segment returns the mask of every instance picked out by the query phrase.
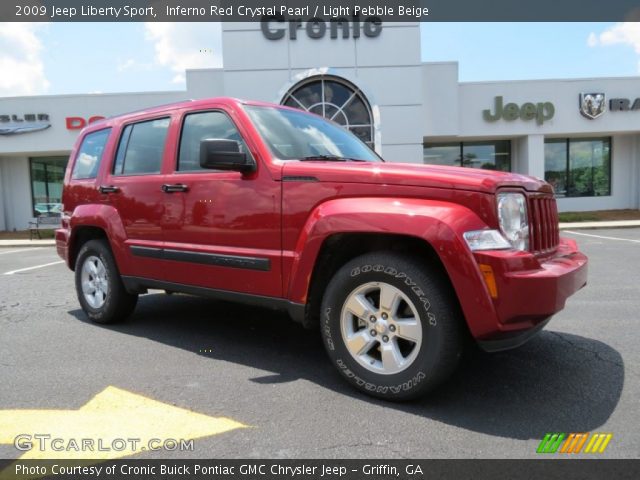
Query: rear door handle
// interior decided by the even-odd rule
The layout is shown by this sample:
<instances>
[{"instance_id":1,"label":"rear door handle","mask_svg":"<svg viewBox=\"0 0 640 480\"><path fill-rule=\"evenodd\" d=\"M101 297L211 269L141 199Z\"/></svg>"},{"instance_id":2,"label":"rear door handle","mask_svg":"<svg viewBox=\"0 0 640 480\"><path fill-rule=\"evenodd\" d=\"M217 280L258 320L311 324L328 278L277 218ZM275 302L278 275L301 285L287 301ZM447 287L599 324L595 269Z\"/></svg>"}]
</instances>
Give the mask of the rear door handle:
<instances>
[{"instance_id":1,"label":"rear door handle","mask_svg":"<svg viewBox=\"0 0 640 480\"><path fill-rule=\"evenodd\" d=\"M163 192L168 193L182 192L186 192L188 190L188 186L183 184L163 184L161 188Z\"/></svg>"},{"instance_id":2,"label":"rear door handle","mask_svg":"<svg viewBox=\"0 0 640 480\"><path fill-rule=\"evenodd\" d=\"M109 186L100 186L99 189L100 193L106 194L111 193L116 193L120 191L119 187L111 185Z\"/></svg>"}]
</instances>

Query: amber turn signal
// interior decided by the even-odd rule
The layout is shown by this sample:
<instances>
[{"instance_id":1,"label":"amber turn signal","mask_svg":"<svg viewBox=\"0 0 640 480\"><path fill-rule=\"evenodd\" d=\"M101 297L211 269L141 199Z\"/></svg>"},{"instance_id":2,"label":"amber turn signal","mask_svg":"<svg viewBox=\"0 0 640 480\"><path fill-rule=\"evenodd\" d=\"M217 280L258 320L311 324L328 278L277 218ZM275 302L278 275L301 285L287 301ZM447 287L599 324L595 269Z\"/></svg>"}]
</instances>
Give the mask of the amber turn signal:
<instances>
[{"instance_id":1,"label":"amber turn signal","mask_svg":"<svg viewBox=\"0 0 640 480\"><path fill-rule=\"evenodd\" d=\"M497 285L495 279L494 273L491 266L486 264L479 264L479 267L490 294L493 299L498 299L498 294Z\"/></svg>"}]
</instances>

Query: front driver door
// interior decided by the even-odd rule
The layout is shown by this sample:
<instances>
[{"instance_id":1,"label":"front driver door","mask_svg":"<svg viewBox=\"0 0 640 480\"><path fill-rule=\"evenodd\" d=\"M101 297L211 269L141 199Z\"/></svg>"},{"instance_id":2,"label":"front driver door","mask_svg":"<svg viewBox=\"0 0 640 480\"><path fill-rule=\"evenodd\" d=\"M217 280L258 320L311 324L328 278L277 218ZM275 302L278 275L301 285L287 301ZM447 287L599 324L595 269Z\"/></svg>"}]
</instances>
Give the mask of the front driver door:
<instances>
[{"instance_id":1,"label":"front driver door","mask_svg":"<svg viewBox=\"0 0 640 480\"><path fill-rule=\"evenodd\" d=\"M174 171L166 176L165 211L163 226L166 265L171 265L164 276L174 283L267 296L278 297L282 295L281 271L280 198L280 183L273 180L266 168L262 168L255 149L249 142L230 113L221 108L182 113L179 141L175 146L176 160ZM256 171L248 174L232 171L205 170L200 167L200 142L205 139L228 139L237 141L241 150L257 163Z\"/></svg>"}]
</instances>

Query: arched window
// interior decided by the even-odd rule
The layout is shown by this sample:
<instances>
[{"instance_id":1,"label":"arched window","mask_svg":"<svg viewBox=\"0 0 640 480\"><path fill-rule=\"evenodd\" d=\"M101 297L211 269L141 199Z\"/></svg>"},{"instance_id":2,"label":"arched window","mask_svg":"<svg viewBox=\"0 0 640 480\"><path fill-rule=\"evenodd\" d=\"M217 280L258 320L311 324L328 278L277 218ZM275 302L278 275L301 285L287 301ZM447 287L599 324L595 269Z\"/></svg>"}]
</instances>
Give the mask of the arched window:
<instances>
[{"instance_id":1,"label":"arched window","mask_svg":"<svg viewBox=\"0 0 640 480\"><path fill-rule=\"evenodd\" d=\"M324 75L311 77L293 86L282 100L281 104L314 113L325 117L343 126L352 132L373 149L374 145L374 133L373 118L369 104L363 93L354 85L338 77Z\"/></svg>"}]
</instances>

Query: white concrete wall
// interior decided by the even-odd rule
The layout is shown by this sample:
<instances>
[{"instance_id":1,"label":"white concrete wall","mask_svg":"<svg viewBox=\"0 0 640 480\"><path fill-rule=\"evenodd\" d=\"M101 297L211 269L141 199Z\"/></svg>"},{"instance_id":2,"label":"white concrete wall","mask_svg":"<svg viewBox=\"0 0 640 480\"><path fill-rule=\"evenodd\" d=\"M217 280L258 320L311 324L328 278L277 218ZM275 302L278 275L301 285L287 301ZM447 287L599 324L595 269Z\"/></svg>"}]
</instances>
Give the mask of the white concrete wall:
<instances>
[{"instance_id":1,"label":"white concrete wall","mask_svg":"<svg viewBox=\"0 0 640 480\"><path fill-rule=\"evenodd\" d=\"M519 138L512 141L512 171L533 176L544 179L544 135L529 135L524 137Z\"/></svg>"},{"instance_id":2,"label":"white concrete wall","mask_svg":"<svg viewBox=\"0 0 640 480\"><path fill-rule=\"evenodd\" d=\"M427 135L431 138L438 137L453 137L459 135L459 119L461 115L459 108L458 62L443 62L441 63L428 63L422 65L423 75L422 90L424 95L422 116L423 124L423 135Z\"/></svg>"},{"instance_id":3,"label":"white concrete wall","mask_svg":"<svg viewBox=\"0 0 640 480\"><path fill-rule=\"evenodd\" d=\"M224 95L224 71L221 69L194 69L187 71L187 91L184 95L190 99L199 99L220 96Z\"/></svg>"},{"instance_id":4,"label":"white concrete wall","mask_svg":"<svg viewBox=\"0 0 640 480\"><path fill-rule=\"evenodd\" d=\"M330 38L328 31L321 39L309 38L303 28L298 30L296 40L290 40L288 33L280 40L269 40L265 38L258 23L223 23L224 77L224 95L262 100L277 103L299 77L308 76L312 71L325 72L342 77L354 83L364 92L373 108L379 113L377 127L379 131L377 147L384 157L392 161L422 162L422 138L424 130L422 107L423 96L419 87L422 83L422 70L420 56L420 39L419 23L384 23L379 37L368 37L363 34L357 39ZM279 28L287 25L273 24Z\"/></svg>"}]
</instances>

